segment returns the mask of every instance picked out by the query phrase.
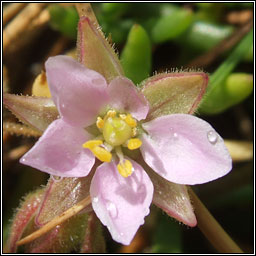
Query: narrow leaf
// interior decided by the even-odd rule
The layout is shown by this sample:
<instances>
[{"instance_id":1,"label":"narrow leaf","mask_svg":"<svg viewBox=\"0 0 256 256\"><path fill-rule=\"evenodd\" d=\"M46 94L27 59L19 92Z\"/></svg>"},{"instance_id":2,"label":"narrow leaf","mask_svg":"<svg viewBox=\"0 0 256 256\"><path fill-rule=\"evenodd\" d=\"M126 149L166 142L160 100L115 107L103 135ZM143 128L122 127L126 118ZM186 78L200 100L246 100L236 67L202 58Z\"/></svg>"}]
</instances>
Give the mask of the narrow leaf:
<instances>
[{"instance_id":1,"label":"narrow leaf","mask_svg":"<svg viewBox=\"0 0 256 256\"><path fill-rule=\"evenodd\" d=\"M139 25L134 25L130 30L126 44L121 55L121 62L125 72L125 75L129 78L136 84L140 83L144 79L148 77L151 71L151 43L146 31Z\"/></svg>"},{"instance_id":2,"label":"narrow leaf","mask_svg":"<svg viewBox=\"0 0 256 256\"><path fill-rule=\"evenodd\" d=\"M214 114L215 112L216 106L217 108L219 104L218 101L218 96L222 97L222 87L225 81L232 71L236 66L242 59L247 52L251 45L253 40L253 30L251 30L234 49L229 56L210 77L210 82L205 96L200 105L199 111L203 113L210 114Z\"/></svg>"}]
</instances>

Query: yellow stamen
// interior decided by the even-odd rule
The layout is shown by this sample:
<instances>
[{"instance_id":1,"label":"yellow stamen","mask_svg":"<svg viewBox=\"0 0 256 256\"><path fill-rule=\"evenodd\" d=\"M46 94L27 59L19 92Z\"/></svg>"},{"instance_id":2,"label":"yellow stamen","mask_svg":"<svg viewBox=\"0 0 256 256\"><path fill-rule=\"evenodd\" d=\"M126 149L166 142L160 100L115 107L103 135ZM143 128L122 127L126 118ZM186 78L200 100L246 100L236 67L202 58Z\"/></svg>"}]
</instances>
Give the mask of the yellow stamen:
<instances>
[{"instance_id":1,"label":"yellow stamen","mask_svg":"<svg viewBox=\"0 0 256 256\"><path fill-rule=\"evenodd\" d=\"M104 162L110 162L112 158L112 154L110 152L103 148L99 146L97 146L92 149L91 150L92 152L95 156L96 157L101 161Z\"/></svg>"},{"instance_id":2,"label":"yellow stamen","mask_svg":"<svg viewBox=\"0 0 256 256\"><path fill-rule=\"evenodd\" d=\"M101 161L104 162L110 162L112 158L112 154L109 151L99 146L103 144L103 141L101 140L90 140L83 144L83 147L86 148L90 149L91 151L94 155L96 157Z\"/></svg>"},{"instance_id":3,"label":"yellow stamen","mask_svg":"<svg viewBox=\"0 0 256 256\"><path fill-rule=\"evenodd\" d=\"M137 134L137 128L135 126L132 130L132 137L135 137Z\"/></svg>"},{"instance_id":4,"label":"yellow stamen","mask_svg":"<svg viewBox=\"0 0 256 256\"><path fill-rule=\"evenodd\" d=\"M107 117L115 117L116 115L116 111L114 110L109 110L107 113Z\"/></svg>"},{"instance_id":5,"label":"yellow stamen","mask_svg":"<svg viewBox=\"0 0 256 256\"><path fill-rule=\"evenodd\" d=\"M128 149L133 150L137 149L137 148L141 147L142 143L142 141L140 139L136 138L132 139L129 139L128 142L127 147L128 145Z\"/></svg>"},{"instance_id":6,"label":"yellow stamen","mask_svg":"<svg viewBox=\"0 0 256 256\"><path fill-rule=\"evenodd\" d=\"M126 114L119 114L119 117L123 120L125 120L127 116Z\"/></svg>"},{"instance_id":7,"label":"yellow stamen","mask_svg":"<svg viewBox=\"0 0 256 256\"><path fill-rule=\"evenodd\" d=\"M117 166L117 168L119 172L122 176L126 178L127 177L131 175L133 171L133 167L131 162L128 160L123 161L125 162L120 162Z\"/></svg>"},{"instance_id":8,"label":"yellow stamen","mask_svg":"<svg viewBox=\"0 0 256 256\"><path fill-rule=\"evenodd\" d=\"M103 144L103 141L101 140L90 140L86 142L83 144L84 149L85 148L87 148L91 150L92 149L95 147Z\"/></svg>"},{"instance_id":9,"label":"yellow stamen","mask_svg":"<svg viewBox=\"0 0 256 256\"><path fill-rule=\"evenodd\" d=\"M137 123L135 119L130 115L132 114L128 114L125 119L125 122L131 127L136 127Z\"/></svg>"},{"instance_id":10,"label":"yellow stamen","mask_svg":"<svg viewBox=\"0 0 256 256\"><path fill-rule=\"evenodd\" d=\"M104 121L101 117L97 117L96 126L100 129L102 129L104 126Z\"/></svg>"}]
</instances>

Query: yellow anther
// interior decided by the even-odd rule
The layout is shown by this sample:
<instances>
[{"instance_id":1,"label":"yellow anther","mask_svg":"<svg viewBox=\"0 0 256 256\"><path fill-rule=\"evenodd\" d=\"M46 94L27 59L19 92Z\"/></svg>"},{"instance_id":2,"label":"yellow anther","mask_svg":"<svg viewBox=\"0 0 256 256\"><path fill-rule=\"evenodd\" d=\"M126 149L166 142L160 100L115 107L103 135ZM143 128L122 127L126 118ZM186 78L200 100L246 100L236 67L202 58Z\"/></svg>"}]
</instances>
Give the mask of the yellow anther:
<instances>
[{"instance_id":1,"label":"yellow anther","mask_svg":"<svg viewBox=\"0 0 256 256\"><path fill-rule=\"evenodd\" d=\"M103 141L101 140L90 140L83 144L83 147L86 148L90 149L91 151L100 161L105 162L110 162L112 158L112 154L109 151L99 146L103 144Z\"/></svg>"},{"instance_id":2,"label":"yellow anther","mask_svg":"<svg viewBox=\"0 0 256 256\"><path fill-rule=\"evenodd\" d=\"M140 146L141 148L142 142L141 140L137 138L132 138L134 139L129 139L128 142L127 147L128 145L128 149L133 150L138 149Z\"/></svg>"},{"instance_id":3,"label":"yellow anther","mask_svg":"<svg viewBox=\"0 0 256 256\"><path fill-rule=\"evenodd\" d=\"M104 143L103 142L102 140L90 140L86 142L83 144L84 149L85 148L87 148L91 150L92 149L95 147L100 145Z\"/></svg>"},{"instance_id":4,"label":"yellow anther","mask_svg":"<svg viewBox=\"0 0 256 256\"><path fill-rule=\"evenodd\" d=\"M116 111L114 110L109 110L107 113L107 117L115 117L116 115Z\"/></svg>"},{"instance_id":5,"label":"yellow anther","mask_svg":"<svg viewBox=\"0 0 256 256\"><path fill-rule=\"evenodd\" d=\"M131 127L136 127L137 123L135 119L130 115L132 114L128 114L125 119L125 122Z\"/></svg>"},{"instance_id":6,"label":"yellow anther","mask_svg":"<svg viewBox=\"0 0 256 256\"><path fill-rule=\"evenodd\" d=\"M133 171L133 167L131 162L128 160L123 161L125 162L120 162L117 166L117 168L119 172L122 176L126 178L127 177L131 175Z\"/></svg>"},{"instance_id":7,"label":"yellow anther","mask_svg":"<svg viewBox=\"0 0 256 256\"><path fill-rule=\"evenodd\" d=\"M102 129L104 126L104 121L101 117L97 117L96 126L100 129Z\"/></svg>"},{"instance_id":8,"label":"yellow anther","mask_svg":"<svg viewBox=\"0 0 256 256\"><path fill-rule=\"evenodd\" d=\"M119 114L119 117L123 120L125 120L127 116L126 114Z\"/></svg>"},{"instance_id":9,"label":"yellow anther","mask_svg":"<svg viewBox=\"0 0 256 256\"><path fill-rule=\"evenodd\" d=\"M137 128L135 126L132 130L132 137L135 137L137 134Z\"/></svg>"},{"instance_id":10,"label":"yellow anther","mask_svg":"<svg viewBox=\"0 0 256 256\"><path fill-rule=\"evenodd\" d=\"M110 162L112 158L112 154L110 152L103 148L99 146L97 146L92 149L91 150L92 152L95 156L96 157L101 161L104 162Z\"/></svg>"}]
</instances>

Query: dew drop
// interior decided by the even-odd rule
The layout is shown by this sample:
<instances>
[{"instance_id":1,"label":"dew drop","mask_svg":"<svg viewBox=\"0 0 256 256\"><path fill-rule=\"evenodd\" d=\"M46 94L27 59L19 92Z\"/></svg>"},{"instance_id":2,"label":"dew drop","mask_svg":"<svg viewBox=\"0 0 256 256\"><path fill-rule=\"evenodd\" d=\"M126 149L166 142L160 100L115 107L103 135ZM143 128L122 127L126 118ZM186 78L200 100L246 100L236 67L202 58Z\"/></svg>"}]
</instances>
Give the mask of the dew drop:
<instances>
[{"instance_id":1,"label":"dew drop","mask_svg":"<svg viewBox=\"0 0 256 256\"><path fill-rule=\"evenodd\" d=\"M123 236L125 234L121 232L120 235Z\"/></svg>"},{"instance_id":2,"label":"dew drop","mask_svg":"<svg viewBox=\"0 0 256 256\"><path fill-rule=\"evenodd\" d=\"M112 218L116 218L118 214L118 211L116 205L112 202L108 201L110 202L107 202L106 207L109 213Z\"/></svg>"},{"instance_id":3,"label":"dew drop","mask_svg":"<svg viewBox=\"0 0 256 256\"><path fill-rule=\"evenodd\" d=\"M175 132L173 135L174 139L178 139L178 134Z\"/></svg>"},{"instance_id":4,"label":"dew drop","mask_svg":"<svg viewBox=\"0 0 256 256\"><path fill-rule=\"evenodd\" d=\"M216 144L217 140L218 140L218 136L215 131L209 131L207 134L208 141L212 144Z\"/></svg>"},{"instance_id":5,"label":"dew drop","mask_svg":"<svg viewBox=\"0 0 256 256\"><path fill-rule=\"evenodd\" d=\"M93 200L94 203L97 203L99 201L98 197L94 197Z\"/></svg>"}]
</instances>

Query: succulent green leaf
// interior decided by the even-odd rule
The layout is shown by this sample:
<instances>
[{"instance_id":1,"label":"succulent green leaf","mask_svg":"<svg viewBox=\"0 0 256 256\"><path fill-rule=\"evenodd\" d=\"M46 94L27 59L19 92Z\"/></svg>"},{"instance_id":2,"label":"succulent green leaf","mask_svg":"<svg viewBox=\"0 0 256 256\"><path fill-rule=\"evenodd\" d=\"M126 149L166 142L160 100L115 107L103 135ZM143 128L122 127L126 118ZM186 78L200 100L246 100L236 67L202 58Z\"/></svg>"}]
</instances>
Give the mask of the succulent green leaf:
<instances>
[{"instance_id":1,"label":"succulent green leaf","mask_svg":"<svg viewBox=\"0 0 256 256\"><path fill-rule=\"evenodd\" d=\"M160 43L169 40L173 39L179 36L189 27L193 20L193 13L189 10L181 8L174 8L172 12L170 14L160 17L152 29L151 35L154 43Z\"/></svg>"},{"instance_id":2,"label":"succulent green leaf","mask_svg":"<svg viewBox=\"0 0 256 256\"><path fill-rule=\"evenodd\" d=\"M186 47L192 48L198 51L199 52L205 52L209 50L215 46L233 33L234 29L232 26L222 26L214 24L209 22L203 21L195 21L189 28L181 37L178 41L183 45L186 45Z\"/></svg>"},{"instance_id":3,"label":"succulent green leaf","mask_svg":"<svg viewBox=\"0 0 256 256\"><path fill-rule=\"evenodd\" d=\"M212 92L211 97L211 101L215 102L214 107L211 111L211 114L215 114L220 113L224 111L230 107L237 104L241 102L249 96L253 90L253 75L242 73L233 73L227 77L226 81L225 81Z\"/></svg>"},{"instance_id":4,"label":"succulent green leaf","mask_svg":"<svg viewBox=\"0 0 256 256\"><path fill-rule=\"evenodd\" d=\"M209 85L207 89L207 92L200 105L199 112L207 114L213 114L218 113L230 106L239 102L249 95L252 85L244 80L243 79L244 85L230 85L230 81L227 89L224 89L226 79L230 75L232 71L236 66L243 58L248 51L251 46L253 39L253 30L251 30L241 41L234 49L228 57L211 76ZM243 89L239 86L246 88L244 92L240 94L238 90ZM225 91L225 93L222 92Z\"/></svg>"},{"instance_id":5,"label":"succulent green leaf","mask_svg":"<svg viewBox=\"0 0 256 256\"><path fill-rule=\"evenodd\" d=\"M78 51L79 61L83 64L88 68L96 71L103 75L106 79L109 82L118 76L123 76L123 71L120 63L116 53L113 48L105 38L100 28L96 27L94 23L92 23L88 17L82 16L78 24L78 36L77 45Z\"/></svg>"},{"instance_id":6,"label":"succulent green leaf","mask_svg":"<svg viewBox=\"0 0 256 256\"><path fill-rule=\"evenodd\" d=\"M73 39L76 39L77 33L77 22L78 24L79 17L77 12L73 6L69 7L63 7L58 4L51 4L53 5L49 5L48 9L50 14L50 24L51 26L65 35Z\"/></svg>"},{"instance_id":7,"label":"succulent green leaf","mask_svg":"<svg viewBox=\"0 0 256 256\"><path fill-rule=\"evenodd\" d=\"M150 105L150 108L147 120L150 120L160 116L177 113L185 113L192 114L196 109L205 91L208 81L208 77L206 73L200 72L178 72L174 73L165 73L156 75L142 82L142 92L147 99Z\"/></svg>"},{"instance_id":8,"label":"succulent green leaf","mask_svg":"<svg viewBox=\"0 0 256 256\"><path fill-rule=\"evenodd\" d=\"M151 43L146 31L139 25L134 25L131 29L129 33L127 41L121 55L121 62L125 72L125 75L129 78L136 84L140 83L143 80L148 77L151 71Z\"/></svg>"},{"instance_id":9,"label":"succulent green leaf","mask_svg":"<svg viewBox=\"0 0 256 256\"><path fill-rule=\"evenodd\" d=\"M52 122L58 118L58 112L56 107L52 100L49 98L30 96L23 96L4 93L3 98L3 102L6 107L22 122L40 131L44 131L48 126Z\"/></svg>"}]
</instances>

